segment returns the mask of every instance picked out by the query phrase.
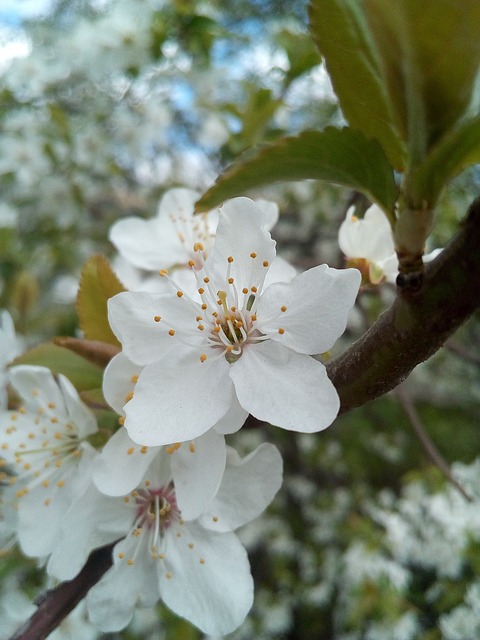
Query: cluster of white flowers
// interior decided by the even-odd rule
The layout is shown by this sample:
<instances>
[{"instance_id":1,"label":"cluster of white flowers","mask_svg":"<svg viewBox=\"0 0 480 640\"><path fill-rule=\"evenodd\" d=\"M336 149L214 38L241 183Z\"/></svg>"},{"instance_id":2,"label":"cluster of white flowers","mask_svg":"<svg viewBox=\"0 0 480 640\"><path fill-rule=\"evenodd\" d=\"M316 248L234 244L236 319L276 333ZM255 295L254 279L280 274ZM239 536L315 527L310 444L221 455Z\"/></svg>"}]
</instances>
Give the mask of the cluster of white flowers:
<instances>
[{"instance_id":1,"label":"cluster of white flowers","mask_svg":"<svg viewBox=\"0 0 480 640\"><path fill-rule=\"evenodd\" d=\"M93 444L98 442L97 421L68 379L40 366L18 365L7 370L12 400L8 411L5 377L0 418L0 445L3 489L1 539L5 547L17 541L24 555L42 560L51 579L70 580L79 573L93 549L112 544L113 565L87 595L86 608L90 622L100 631L115 632L130 624L136 607L152 607L158 600L208 634L223 635L239 627L253 603L253 583L246 551L233 531L257 517L269 505L282 483L282 460L275 446L264 442L242 458L225 440L242 427L249 413L261 420L297 432L313 433L329 427L339 411L339 397L321 361L313 357L330 349L344 330L361 281L357 269L334 270L323 264L301 274L277 256L269 230L279 216L275 204L239 197L204 215L192 214L197 193L179 188L164 195L157 217L148 221L132 218L119 221L111 230L111 239L134 268L148 273L147 280L138 280L140 290L123 292L109 301L109 321L123 348L105 369L103 390L106 400L119 415L120 426L99 451ZM12 345L13 323L4 315L0 337ZM5 366L14 353L6 351Z\"/></svg>"}]
</instances>

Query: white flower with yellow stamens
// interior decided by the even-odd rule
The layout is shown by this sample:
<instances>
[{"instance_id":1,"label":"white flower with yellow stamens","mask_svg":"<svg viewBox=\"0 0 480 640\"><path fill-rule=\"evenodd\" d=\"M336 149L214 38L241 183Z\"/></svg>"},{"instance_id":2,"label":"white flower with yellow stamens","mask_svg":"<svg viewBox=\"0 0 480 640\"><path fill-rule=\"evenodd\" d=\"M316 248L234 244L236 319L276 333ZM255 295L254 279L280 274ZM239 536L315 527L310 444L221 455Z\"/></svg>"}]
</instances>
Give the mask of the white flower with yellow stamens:
<instances>
[{"instance_id":1,"label":"white flower with yellow stamens","mask_svg":"<svg viewBox=\"0 0 480 640\"><path fill-rule=\"evenodd\" d=\"M10 369L10 381L22 404L17 410L0 413L0 454L9 468L8 482L16 487L16 497L18 501L18 538L23 551L27 556L43 557L52 552L58 536L61 520L75 498L88 486L91 464L96 452L84 439L97 431L97 423L93 415L80 399L75 389L65 377L58 375L58 382L48 368L23 365Z\"/></svg>"},{"instance_id":2,"label":"white flower with yellow stamens","mask_svg":"<svg viewBox=\"0 0 480 640\"><path fill-rule=\"evenodd\" d=\"M163 447L159 450L135 489L123 497L113 497L100 494L93 484L72 507L63 522L63 537L51 557L47 569L51 575L62 580L71 579L79 572L93 549L119 540L113 548L113 566L90 591L86 601L90 619L101 631L116 632L129 624L136 606L151 607L160 599L177 614L189 620L207 634L222 635L230 632L240 625L250 608L253 600L253 585L247 554L233 531L258 516L269 504L280 487L282 476L282 460L274 445L264 444L242 460L234 450L229 449L226 469L217 493L195 518L187 518L180 509L170 466L172 459Z\"/></svg>"},{"instance_id":3,"label":"white flower with yellow stamens","mask_svg":"<svg viewBox=\"0 0 480 640\"><path fill-rule=\"evenodd\" d=\"M206 432L231 411L236 411L239 406L259 419L295 431L316 432L329 426L338 413L339 399L323 365L310 356L328 351L343 332L360 283L360 274L356 269L334 270L323 264L299 275L290 283L275 283L265 287L265 280L275 255L275 243L262 222L261 209L248 198L237 198L223 205L213 250L205 257L203 243L195 243L196 262L192 260L191 268L197 279L199 302L193 300L179 288L167 273L162 274L171 282L172 292L164 294L137 292L122 293L109 300L109 318L112 329L122 344L124 356L141 370L134 393L125 405L125 425L132 440L142 445L155 446L195 439ZM105 390L112 386L108 368L104 380Z\"/></svg>"}]
</instances>

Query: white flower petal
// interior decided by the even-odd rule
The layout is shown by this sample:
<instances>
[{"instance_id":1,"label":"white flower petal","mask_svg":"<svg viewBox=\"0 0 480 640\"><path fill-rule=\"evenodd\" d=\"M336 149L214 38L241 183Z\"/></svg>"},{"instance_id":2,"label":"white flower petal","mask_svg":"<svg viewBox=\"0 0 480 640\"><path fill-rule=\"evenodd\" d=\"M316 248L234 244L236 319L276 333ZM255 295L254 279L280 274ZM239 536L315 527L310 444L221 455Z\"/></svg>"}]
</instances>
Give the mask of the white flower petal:
<instances>
[{"instance_id":1,"label":"white flower petal","mask_svg":"<svg viewBox=\"0 0 480 640\"><path fill-rule=\"evenodd\" d=\"M230 276L234 278L236 288L239 293L239 307L242 307L242 289L254 286L261 289L269 267L275 256L275 244L266 228L262 225L263 215L261 208L254 202L247 198L236 198L225 203L222 208L215 242L212 252L212 260L214 273L220 288L225 286L227 267ZM228 257L234 258L229 267ZM257 256L251 259L251 255Z\"/></svg>"},{"instance_id":2,"label":"white flower petal","mask_svg":"<svg viewBox=\"0 0 480 640\"><path fill-rule=\"evenodd\" d=\"M345 329L349 311L353 306L361 281L360 271L353 269L337 270L324 265L320 265L298 275L291 283L275 283L268 287L260 297L256 306L257 324L261 332L269 335L274 340L300 353L311 354L322 353L330 349ZM285 307L285 312L280 310Z\"/></svg>"},{"instance_id":3,"label":"white flower petal","mask_svg":"<svg viewBox=\"0 0 480 640\"><path fill-rule=\"evenodd\" d=\"M66 407L67 413L73 423L76 427L79 438L84 438L96 432L98 427L95 417L91 410L82 402L75 388L69 380L64 376L60 374L58 377L58 384L62 392Z\"/></svg>"},{"instance_id":4,"label":"white flower petal","mask_svg":"<svg viewBox=\"0 0 480 640\"><path fill-rule=\"evenodd\" d=\"M171 568L172 577L168 579L164 574L160 576L160 594L166 605L179 615L189 620L207 634L223 635L232 631L242 623L253 602L253 581L251 576L247 554L235 535L230 533L217 534L205 530L195 523L188 523L188 536L178 538L174 535L167 535L166 557ZM187 548L187 542L190 538L194 544L194 549Z\"/></svg>"},{"instance_id":5,"label":"white flower petal","mask_svg":"<svg viewBox=\"0 0 480 640\"><path fill-rule=\"evenodd\" d=\"M227 413L212 427L216 432L225 435L235 433L242 427L249 414L246 410L241 407L235 394L233 394L233 402Z\"/></svg>"},{"instance_id":6,"label":"white flower petal","mask_svg":"<svg viewBox=\"0 0 480 640\"><path fill-rule=\"evenodd\" d=\"M71 580L80 572L92 550L112 542L126 535L131 527L135 514L131 507L121 499L106 496L99 492L92 483L80 498L76 500L63 518L62 524L61 535L52 551L47 567L48 574L60 580Z\"/></svg>"},{"instance_id":7,"label":"white flower petal","mask_svg":"<svg viewBox=\"0 0 480 640\"><path fill-rule=\"evenodd\" d=\"M391 227L387 217L377 205L372 205L366 212L363 219L356 218L353 214L353 206L348 211L346 217L339 230L339 244L342 251L348 258L364 258L373 262L377 262L390 256L395 252Z\"/></svg>"},{"instance_id":8,"label":"white flower petal","mask_svg":"<svg viewBox=\"0 0 480 640\"><path fill-rule=\"evenodd\" d=\"M270 268L268 269L264 283L264 289L276 282L290 282L298 275L297 269L281 257L276 256L272 262Z\"/></svg>"},{"instance_id":9,"label":"white flower petal","mask_svg":"<svg viewBox=\"0 0 480 640\"><path fill-rule=\"evenodd\" d=\"M109 232L109 238L119 252L122 257L138 268L152 271L159 270L176 262L183 256L182 248L179 241L175 242L175 234L174 225L169 221L160 222L158 218L147 220L136 217L129 217L117 221L111 228ZM164 242L168 239L173 238L174 242Z\"/></svg>"},{"instance_id":10,"label":"white flower petal","mask_svg":"<svg viewBox=\"0 0 480 640\"><path fill-rule=\"evenodd\" d=\"M202 514L217 491L224 473L226 461L226 452L225 437L211 429L202 436L196 439L192 447L185 443L171 455L172 474L174 479L177 503L185 520L192 520L197 518Z\"/></svg>"},{"instance_id":11,"label":"white flower petal","mask_svg":"<svg viewBox=\"0 0 480 640\"><path fill-rule=\"evenodd\" d=\"M48 486L41 484L31 487L29 491L19 499L18 516L18 533L20 546L25 555L35 557L43 557L52 552L59 539L61 526L64 516L72 505L72 501L81 495L88 485L91 475L90 471L93 459L98 454L92 447L82 446L82 453L78 464L70 464L68 470L59 481L50 482Z\"/></svg>"},{"instance_id":12,"label":"white flower petal","mask_svg":"<svg viewBox=\"0 0 480 640\"><path fill-rule=\"evenodd\" d=\"M118 543L113 550L114 565L89 592L87 598L87 606L91 622L102 631L107 632L119 631L127 626L132 618L135 606L153 606L159 597L156 563L152 561L147 545L147 536L143 536L141 540L131 537ZM124 558L120 559L118 554L125 554ZM129 559L133 560L133 564L128 563Z\"/></svg>"},{"instance_id":13,"label":"white flower petal","mask_svg":"<svg viewBox=\"0 0 480 640\"><path fill-rule=\"evenodd\" d=\"M123 496L138 486L153 459L159 454L160 448L156 447L143 447L133 442L123 426L116 433L112 435L95 461L93 476L94 483L101 492L111 496Z\"/></svg>"},{"instance_id":14,"label":"white flower petal","mask_svg":"<svg viewBox=\"0 0 480 640\"><path fill-rule=\"evenodd\" d=\"M122 344L124 355L135 364L144 365L157 361L175 344L169 331L181 331L191 335L190 340L194 344L202 339L195 320L196 315L201 312L201 306L186 297L178 297L174 294L152 294L144 292L123 292L110 299L108 305L109 321L113 331Z\"/></svg>"},{"instance_id":15,"label":"white flower petal","mask_svg":"<svg viewBox=\"0 0 480 640\"><path fill-rule=\"evenodd\" d=\"M208 507L207 512L200 518L200 522L205 528L221 532L232 531L252 520L261 514L270 503L281 486L283 463L277 448L273 445L265 443L243 459L238 456L237 452L229 448L228 462L220 489Z\"/></svg>"},{"instance_id":16,"label":"white flower petal","mask_svg":"<svg viewBox=\"0 0 480 640\"><path fill-rule=\"evenodd\" d=\"M53 410L66 416L67 412L63 396L59 387L56 382L52 373L48 368L30 365L19 365L10 369L10 380L15 389L22 398L23 404L27 409L31 409L36 412L40 408L48 415L52 414ZM53 408L48 406L50 404L56 405Z\"/></svg>"},{"instance_id":17,"label":"white flower petal","mask_svg":"<svg viewBox=\"0 0 480 640\"><path fill-rule=\"evenodd\" d=\"M103 392L105 399L112 408L120 415L124 415L123 407L134 390L137 379L143 367L133 364L121 351L110 360L104 372L103 383Z\"/></svg>"},{"instance_id":18,"label":"white flower petal","mask_svg":"<svg viewBox=\"0 0 480 640\"><path fill-rule=\"evenodd\" d=\"M223 357L217 359L209 358L204 362L200 362L200 354L194 351L178 354L172 350L159 361L144 368L137 383L133 399L125 407L126 418L125 425L133 441L146 446L167 445L171 443L195 439L207 431L226 414L233 401L233 386L229 381L227 373L229 365Z\"/></svg>"},{"instance_id":19,"label":"white flower petal","mask_svg":"<svg viewBox=\"0 0 480 640\"><path fill-rule=\"evenodd\" d=\"M334 421L339 409L339 398L334 386L328 378L324 365L309 356L300 354L269 340L245 350L241 358L230 367L230 376L234 383L238 399L241 405L257 418L286 429L302 432L316 432L326 428Z\"/></svg>"},{"instance_id":20,"label":"white flower petal","mask_svg":"<svg viewBox=\"0 0 480 640\"><path fill-rule=\"evenodd\" d=\"M267 230L271 230L277 222L279 217L279 211L278 206L276 203L262 199L258 199L254 201L262 211L263 217L263 223Z\"/></svg>"}]
</instances>

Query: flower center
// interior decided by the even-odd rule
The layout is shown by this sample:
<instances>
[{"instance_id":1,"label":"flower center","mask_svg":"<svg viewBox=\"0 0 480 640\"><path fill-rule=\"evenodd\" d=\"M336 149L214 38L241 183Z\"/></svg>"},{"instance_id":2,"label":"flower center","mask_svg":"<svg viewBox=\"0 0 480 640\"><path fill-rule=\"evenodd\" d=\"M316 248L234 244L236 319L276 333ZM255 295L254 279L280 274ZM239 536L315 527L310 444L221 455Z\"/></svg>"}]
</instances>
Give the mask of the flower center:
<instances>
[{"instance_id":1,"label":"flower center","mask_svg":"<svg viewBox=\"0 0 480 640\"><path fill-rule=\"evenodd\" d=\"M156 489L139 490L136 496L137 512L137 523L142 526L155 530L155 537L162 537L165 531L173 525L181 521L181 513L177 505L176 497L173 485Z\"/></svg>"}]
</instances>

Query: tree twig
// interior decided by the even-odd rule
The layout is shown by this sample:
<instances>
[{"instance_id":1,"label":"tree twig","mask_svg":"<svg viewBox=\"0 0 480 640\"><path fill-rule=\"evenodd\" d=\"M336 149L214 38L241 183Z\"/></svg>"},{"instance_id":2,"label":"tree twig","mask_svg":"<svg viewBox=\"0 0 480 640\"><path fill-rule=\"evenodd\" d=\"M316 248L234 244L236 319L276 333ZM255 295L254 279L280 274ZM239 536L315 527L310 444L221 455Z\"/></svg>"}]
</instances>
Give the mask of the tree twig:
<instances>
[{"instance_id":1,"label":"tree twig","mask_svg":"<svg viewBox=\"0 0 480 640\"><path fill-rule=\"evenodd\" d=\"M93 551L83 569L73 580L62 583L55 588L49 590L40 596L36 603L38 607L36 611L24 625L12 636L9 640L43 640L51 633L85 596L91 587L96 584L112 564L112 544Z\"/></svg>"},{"instance_id":2,"label":"tree twig","mask_svg":"<svg viewBox=\"0 0 480 640\"><path fill-rule=\"evenodd\" d=\"M436 447L425 430L411 398L401 384L395 391L395 395L399 400L405 413L409 419L414 430L425 451L431 460L441 471L449 481L467 501L473 502L473 498L453 475L448 464Z\"/></svg>"},{"instance_id":3,"label":"tree twig","mask_svg":"<svg viewBox=\"0 0 480 640\"><path fill-rule=\"evenodd\" d=\"M327 371L340 396L342 413L364 404L392 390L406 378L416 365L426 360L438 350L455 331L480 305L480 197L471 204L461 229L439 256L426 266L423 284L419 292L398 294L393 304L356 343L327 365Z\"/></svg>"}]
</instances>

